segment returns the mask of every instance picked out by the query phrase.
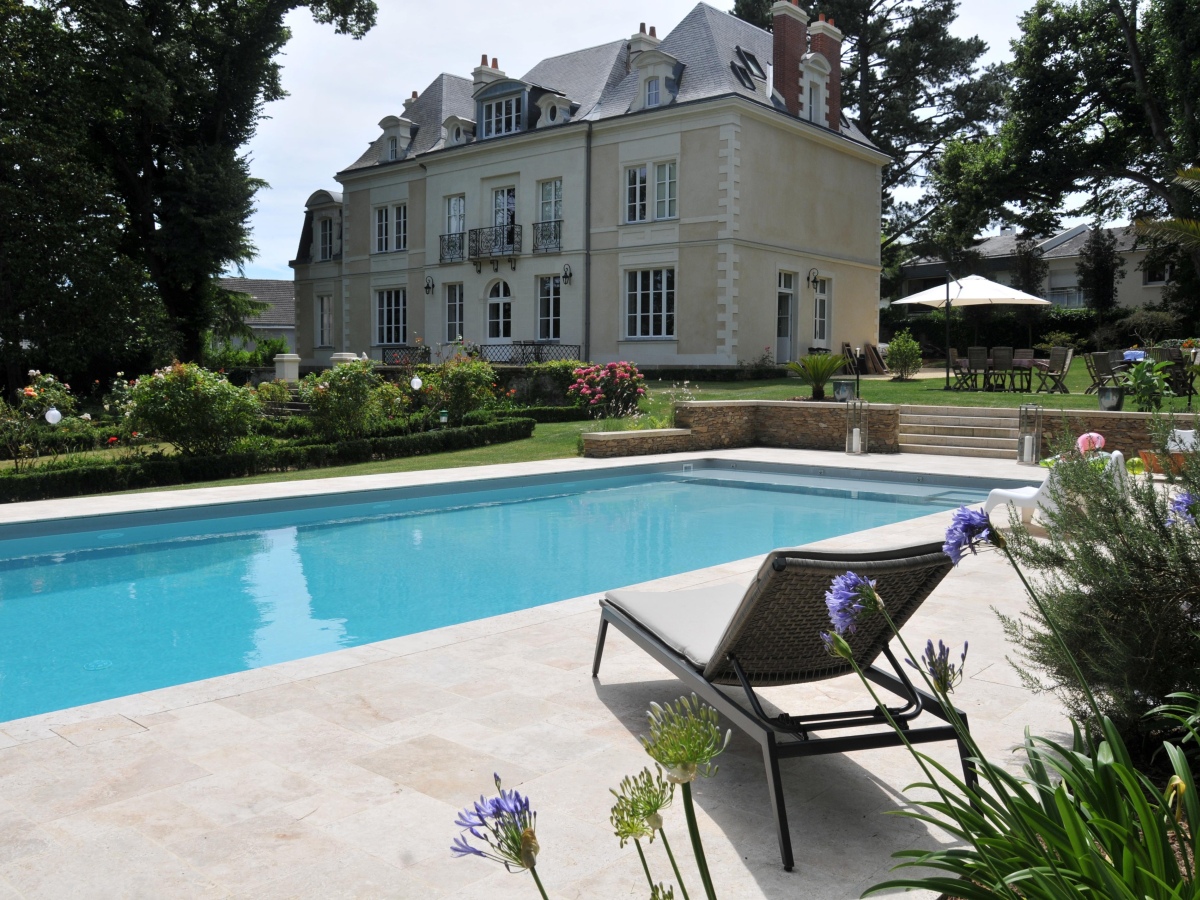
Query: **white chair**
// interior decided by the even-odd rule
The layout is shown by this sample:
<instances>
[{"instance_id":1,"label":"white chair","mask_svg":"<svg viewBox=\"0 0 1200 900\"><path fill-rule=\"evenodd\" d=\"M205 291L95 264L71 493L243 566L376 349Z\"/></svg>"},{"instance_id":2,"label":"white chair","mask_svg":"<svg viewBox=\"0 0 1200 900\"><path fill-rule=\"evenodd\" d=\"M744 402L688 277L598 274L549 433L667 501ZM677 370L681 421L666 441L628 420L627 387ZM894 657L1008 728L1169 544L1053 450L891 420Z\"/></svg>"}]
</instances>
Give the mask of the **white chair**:
<instances>
[{"instance_id":1,"label":"white chair","mask_svg":"<svg viewBox=\"0 0 1200 900\"><path fill-rule=\"evenodd\" d=\"M1040 486L1009 489L994 489L990 491L984 506L985 513L990 513L995 507L1005 503L1013 505L1021 511L1021 521L1027 525L1031 520L1033 512L1039 508L1049 513L1056 511L1057 506L1050 494L1052 482L1056 476L1053 468ZM1109 473L1120 487L1124 487L1126 483L1126 468L1123 454L1119 451L1114 451L1105 464L1105 471Z\"/></svg>"},{"instance_id":2,"label":"white chair","mask_svg":"<svg viewBox=\"0 0 1200 900\"><path fill-rule=\"evenodd\" d=\"M1200 439L1198 439L1196 430L1175 429L1171 432L1166 449L1170 452L1193 452L1200 449Z\"/></svg>"}]
</instances>

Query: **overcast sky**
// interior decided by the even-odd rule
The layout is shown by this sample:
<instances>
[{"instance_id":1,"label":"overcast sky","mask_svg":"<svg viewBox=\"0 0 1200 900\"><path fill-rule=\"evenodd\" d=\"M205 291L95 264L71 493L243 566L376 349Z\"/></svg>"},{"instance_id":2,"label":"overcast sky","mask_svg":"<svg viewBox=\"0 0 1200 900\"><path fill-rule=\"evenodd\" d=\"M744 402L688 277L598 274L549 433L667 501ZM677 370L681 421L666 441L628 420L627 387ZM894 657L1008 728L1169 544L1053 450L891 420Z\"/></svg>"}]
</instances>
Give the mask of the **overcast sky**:
<instances>
[{"instance_id":1,"label":"overcast sky","mask_svg":"<svg viewBox=\"0 0 1200 900\"><path fill-rule=\"evenodd\" d=\"M251 229L258 256L245 269L247 277L292 279L288 261L295 257L307 197L318 188L337 189L334 174L352 162L379 133L377 124L385 115L403 113L402 101L414 90L421 91L443 70L468 77L483 53L496 58L506 74L519 77L544 58L630 36L644 20L664 36L695 6L696 0L605 0L585 6L577 2L537 5L509 0L462 3L403 2L380 0L377 26L361 41L334 34L331 27L314 24L306 9L295 10L287 20L294 34L282 57L284 86L290 96L269 105L249 150L252 173L270 185L259 192ZM988 63L1010 58L1009 42L1018 35L1017 18L1032 0L960 0L960 12L952 31L961 36L980 35L989 43ZM732 0L714 0L718 8L732 7Z\"/></svg>"}]
</instances>

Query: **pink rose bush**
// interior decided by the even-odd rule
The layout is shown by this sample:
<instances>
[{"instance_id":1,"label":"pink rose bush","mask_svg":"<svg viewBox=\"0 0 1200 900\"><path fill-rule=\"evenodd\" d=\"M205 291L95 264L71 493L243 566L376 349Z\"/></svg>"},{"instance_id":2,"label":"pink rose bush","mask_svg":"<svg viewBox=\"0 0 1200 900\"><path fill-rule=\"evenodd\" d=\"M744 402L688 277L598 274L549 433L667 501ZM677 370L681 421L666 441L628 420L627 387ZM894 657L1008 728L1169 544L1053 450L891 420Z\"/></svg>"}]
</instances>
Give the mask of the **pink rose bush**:
<instances>
[{"instance_id":1,"label":"pink rose bush","mask_svg":"<svg viewBox=\"0 0 1200 900\"><path fill-rule=\"evenodd\" d=\"M645 395L644 377L631 362L621 361L574 369L576 380L568 389L568 393L582 406L587 407L597 418L622 417L637 414L639 399Z\"/></svg>"}]
</instances>

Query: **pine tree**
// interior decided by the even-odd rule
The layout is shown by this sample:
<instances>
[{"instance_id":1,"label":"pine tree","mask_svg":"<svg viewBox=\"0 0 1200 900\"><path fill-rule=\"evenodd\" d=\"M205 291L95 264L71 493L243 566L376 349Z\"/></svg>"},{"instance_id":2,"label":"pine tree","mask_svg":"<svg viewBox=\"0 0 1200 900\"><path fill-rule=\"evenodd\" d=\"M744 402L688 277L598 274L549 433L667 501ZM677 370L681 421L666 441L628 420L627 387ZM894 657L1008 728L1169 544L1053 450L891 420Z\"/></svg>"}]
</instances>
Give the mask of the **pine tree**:
<instances>
[{"instance_id":1,"label":"pine tree","mask_svg":"<svg viewBox=\"0 0 1200 900\"><path fill-rule=\"evenodd\" d=\"M1116 240L1111 231L1102 227L1097 223L1091 230L1087 240L1082 248L1076 269L1079 285L1089 308L1101 312L1107 312L1115 308L1117 297L1117 284L1126 274L1122 257L1116 253Z\"/></svg>"}]
</instances>

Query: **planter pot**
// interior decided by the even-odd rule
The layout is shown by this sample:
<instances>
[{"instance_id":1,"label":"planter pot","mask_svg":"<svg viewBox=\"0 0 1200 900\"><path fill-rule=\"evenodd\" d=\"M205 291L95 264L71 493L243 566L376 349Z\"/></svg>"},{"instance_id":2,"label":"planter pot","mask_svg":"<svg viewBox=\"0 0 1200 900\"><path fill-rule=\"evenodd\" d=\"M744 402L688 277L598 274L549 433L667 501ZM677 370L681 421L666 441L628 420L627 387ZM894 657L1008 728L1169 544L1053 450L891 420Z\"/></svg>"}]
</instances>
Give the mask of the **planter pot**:
<instances>
[{"instance_id":1,"label":"planter pot","mask_svg":"<svg viewBox=\"0 0 1200 900\"><path fill-rule=\"evenodd\" d=\"M856 395L855 386L855 381L851 379L836 378L831 380L833 400L840 403L848 402L855 399Z\"/></svg>"},{"instance_id":2,"label":"planter pot","mask_svg":"<svg viewBox=\"0 0 1200 900\"><path fill-rule=\"evenodd\" d=\"M1101 386L1097 391L1100 409L1104 411L1121 411L1123 406L1124 398L1124 388L1117 386Z\"/></svg>"}]
</instances>

